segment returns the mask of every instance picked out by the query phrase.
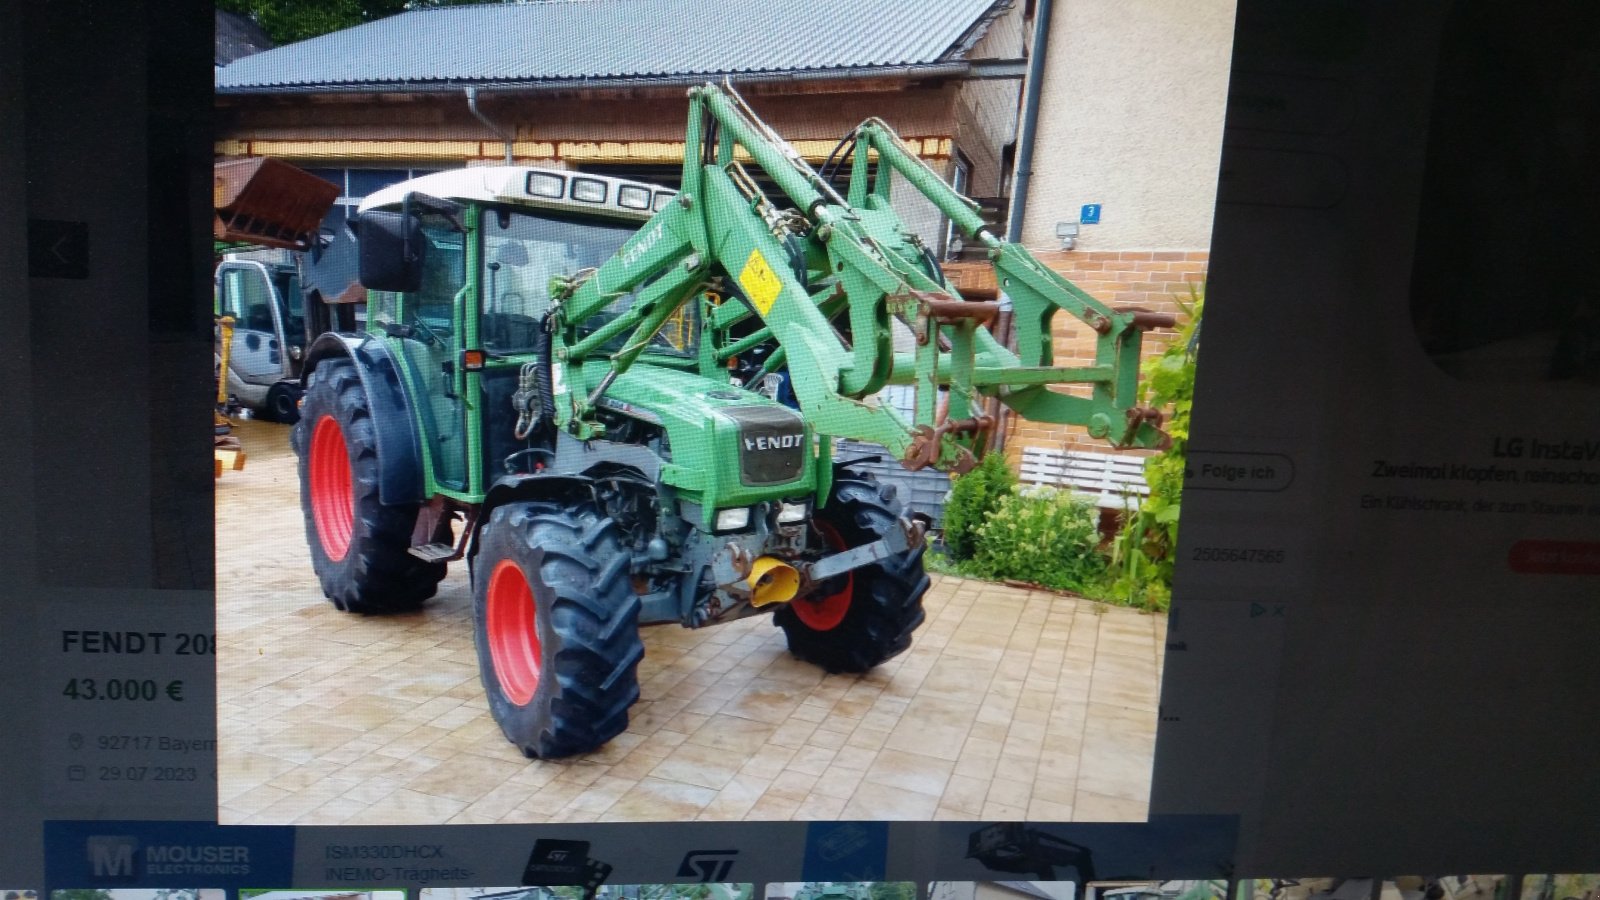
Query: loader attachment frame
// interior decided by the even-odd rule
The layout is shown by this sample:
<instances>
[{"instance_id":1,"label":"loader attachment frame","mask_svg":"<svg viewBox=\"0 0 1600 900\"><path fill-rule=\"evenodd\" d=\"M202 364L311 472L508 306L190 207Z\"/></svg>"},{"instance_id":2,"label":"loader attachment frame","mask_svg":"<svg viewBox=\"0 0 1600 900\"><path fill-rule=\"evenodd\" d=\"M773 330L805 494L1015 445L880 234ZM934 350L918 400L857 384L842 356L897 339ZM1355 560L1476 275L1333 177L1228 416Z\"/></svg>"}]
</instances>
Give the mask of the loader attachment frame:
<instances>
[{"instance_id":1,"label":"loader attachment frame","mask_svg":"<svg viewBox=\"0 0 1600 900\"><path fill-rule=\"evenodd\" d=\"M1144 331L1174 324L1171 316L1108 307L1048 268L1024 248L993 235L972 202L952 189L878 118L865 121L849 139L854 160L846 198L752 112L730 84L691 88L682 191L604 265L567 280L557 292L552 322L556 363L566 370L556 402L558 422L582 439L604 436L596 406L613 380L634 365L650 337L689 302L704 304L705 367L722 365L761 344L776 344L760 374L786 368L798 403L820 434L882 443L908 467L966 471L981 455L994 424L986 398L995 398L1029 420L1078 425L1119 447L1163 447L1159 414L1136 403L1141 343ZM889 206L891 180L897 176L941 211L965 237L986 247L1004 298L999 302L968 301L946 284L931 257ZM1068 367L1053 364L1052 323L1063 310L1096 333L1093 365ZM910 422L873 398L887 384L915 385L915 407ZM1014 313L1017 351L1001 345L987 328L1006 303ZM585 334L578 327L622 296L634 299L622 314ZM903 323L916 338L915 352L895 354L891 319ZM757 165L782 195L769 198L745 165ZM1088 397L1051 390L1058 385L1088 385ZM602 352L603 344L627 333L621 350Z\"/></svg>"}]
</instances>

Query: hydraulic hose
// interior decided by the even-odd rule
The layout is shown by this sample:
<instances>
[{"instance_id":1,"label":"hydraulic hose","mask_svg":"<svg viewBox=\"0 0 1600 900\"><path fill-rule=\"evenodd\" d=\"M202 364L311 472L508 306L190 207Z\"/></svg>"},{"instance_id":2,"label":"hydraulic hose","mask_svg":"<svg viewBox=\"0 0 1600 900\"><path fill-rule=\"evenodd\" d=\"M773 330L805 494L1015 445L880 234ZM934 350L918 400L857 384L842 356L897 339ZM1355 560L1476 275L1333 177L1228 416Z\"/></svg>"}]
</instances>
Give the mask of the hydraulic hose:
<instances>
[{"instance_id":1,"label":"hydraulic hose","mask_svg":"<svg viewBox=\"0 0 1600 900\"><path fill-rule=\"evenodd\" d=\"M541 319L535 335L535 351L537 360L535 372L535 383L539 394L540 414L541 421L553 424L555 417L555 408L552 390L552 344L553 340L551 315L547 312Z\"/></svg>"}]
</instances>

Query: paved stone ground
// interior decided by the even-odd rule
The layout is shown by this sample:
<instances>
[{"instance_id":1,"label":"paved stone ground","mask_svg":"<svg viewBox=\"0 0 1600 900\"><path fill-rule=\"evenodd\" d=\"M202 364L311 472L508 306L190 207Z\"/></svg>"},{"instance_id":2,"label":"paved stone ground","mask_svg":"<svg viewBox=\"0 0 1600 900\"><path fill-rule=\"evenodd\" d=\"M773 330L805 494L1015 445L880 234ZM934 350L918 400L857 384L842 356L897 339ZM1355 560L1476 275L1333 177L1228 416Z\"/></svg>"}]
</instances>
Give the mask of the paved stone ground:
<instances>
[{"instance_id":1,"label":"paved stone ground","mask_svg":"<svg viewBox=\"0 0 1600 900\"><path fill-rule=\"evenodd\" d=\"M955 578L937 578L925 600L928 616L910 651L864 676L829 676L788 656L781 633L765 616L692 632L670 624L645 629L646 657L639 667L642 695L626 732L596 753L566 761L528 761L502 737L488 713L477 675L465 565L455 566L435 599L419 613L371 619L340 613L322 598L310 569L287 426L247 422L239 430L249 455L245 470L225 472L217 487L220 816L222 823L459 823L680 820L938 819L1124 821L1146 817L1165 619L1045 593Z\"/></svg>"}]
</instances>

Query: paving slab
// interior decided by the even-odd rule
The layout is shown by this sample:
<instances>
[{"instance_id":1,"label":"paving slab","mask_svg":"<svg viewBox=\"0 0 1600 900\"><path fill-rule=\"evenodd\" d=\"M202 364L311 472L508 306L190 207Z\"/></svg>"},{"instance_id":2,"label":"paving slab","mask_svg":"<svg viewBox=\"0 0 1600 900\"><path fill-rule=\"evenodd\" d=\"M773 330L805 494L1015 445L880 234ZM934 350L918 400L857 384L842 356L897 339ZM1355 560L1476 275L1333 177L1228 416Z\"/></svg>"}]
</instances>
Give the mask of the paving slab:
<instances>
[{"instance_id":1,"label":"paving slab","mask_svg":"<svg viewBox=\"0 0 1600 900\"><path fill-rule=\"evenodd\" d=\"M1045 592L938 576L926 596L927 621L906 653L865 675L829 675L788 655L781 632L764 616L693 631L669 624L645 629L640 695L626 732L597 752L566 761L527 760L497 731L478 682L466 566L455 564L434 598L419 612L372 618L341 613L323 598L311 570L288 426L246 420L237 430L249 457L244 470L225 472L217 484L219 819L224 824L361 824L884 819L1142 821L1147 811L1165 618Z\"/></svg>"}]
</instances>

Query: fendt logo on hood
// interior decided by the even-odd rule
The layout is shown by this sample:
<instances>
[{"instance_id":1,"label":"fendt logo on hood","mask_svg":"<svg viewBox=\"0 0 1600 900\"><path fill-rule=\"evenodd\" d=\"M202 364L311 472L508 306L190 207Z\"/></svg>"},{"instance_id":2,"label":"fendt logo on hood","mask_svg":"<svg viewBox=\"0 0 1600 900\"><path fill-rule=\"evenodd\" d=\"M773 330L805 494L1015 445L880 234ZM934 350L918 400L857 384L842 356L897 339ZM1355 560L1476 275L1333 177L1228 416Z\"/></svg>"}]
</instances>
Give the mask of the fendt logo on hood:
<instances>
[{"instance_id":1,"label":"fendt logo on hood","mask_svg":"<svg viewBox=\"0 0 1600 900\"><path fill-rule=\"evenodd\" d=\"M746 451L784 450L797 448L802 446L804 437L801 433L791 435L784 435L749 437L743 438Z\"/></svg>"}]
</instances>

